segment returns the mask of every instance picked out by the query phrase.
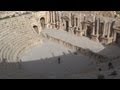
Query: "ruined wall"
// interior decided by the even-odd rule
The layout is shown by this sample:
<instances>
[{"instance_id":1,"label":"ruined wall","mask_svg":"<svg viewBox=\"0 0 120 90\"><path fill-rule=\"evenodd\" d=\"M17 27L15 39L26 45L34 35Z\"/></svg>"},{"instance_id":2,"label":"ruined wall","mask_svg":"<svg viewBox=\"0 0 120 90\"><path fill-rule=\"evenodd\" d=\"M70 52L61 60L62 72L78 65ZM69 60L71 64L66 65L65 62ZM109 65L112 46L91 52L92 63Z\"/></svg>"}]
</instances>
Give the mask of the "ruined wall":
<instances>
[{"instance_id":1,"label":"ruined wall","mask_svg":"<svg viewBox=\"0 0 120 90\"><path fill-rule=\"evenodd\" d=\"M42 29L41 24L41 23L40 19L43 18L45 19L45 26L48 27L49 19L49 11L37 11L39 12L35 12L34 15L35 18L40 28L41 29Z\"/></svg>"},{"instance_id":2,"label":"ruined wall","mask_svg":"<svg viewBox=\"0 0 120 90\"><path fill-rule=\"evenodd\" d=\"M0 11L0 19L5 18L14 17L15 16L19 16L25 14L29 14L33 12L31 11Z\"/></svg>"},{"instance_id":3,"label":"ruined wall","mask_svg":"<svg viewBox=\"0 0 120 90\"><path fill-rule=\"evenodd\" d=\"M36 17L34 17L34 14L29 14L20 16L16 17L13 17L1 20L0 21L0 29L4 30L8 31L6 30L12 30L10 31L15 30L16 30L17 33L17 30L21 30L22 33L22 30L27 29L28 29L28 32L30 32L30 31L34 33L35 33L33 27L33 25L38 25L36 26L40 27L38 24L37 20L36 22Z\"/></svg>"}]
</instances>

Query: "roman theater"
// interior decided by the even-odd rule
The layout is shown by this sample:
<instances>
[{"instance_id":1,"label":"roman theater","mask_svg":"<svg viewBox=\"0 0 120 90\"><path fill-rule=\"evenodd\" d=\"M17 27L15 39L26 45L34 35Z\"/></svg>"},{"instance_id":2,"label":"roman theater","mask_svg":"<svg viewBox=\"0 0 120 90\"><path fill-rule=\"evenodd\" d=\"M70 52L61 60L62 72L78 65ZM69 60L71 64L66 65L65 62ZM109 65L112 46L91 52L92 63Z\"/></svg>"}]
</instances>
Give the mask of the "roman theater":
<instances>
[{"instance_id":1,"label":"roman theater","mask_svg":"<svg viewBox=\"0 0 120 90\"><path fill-rule=\"evenodd\" d=\"M120 78L120 21L120 17L118 11L0 11L0 79L6 78L9 79L21 79L25 78L30 79L84 79L96 79L100 78L111 79L116 79Z\"/></svg>"}]
</instances>

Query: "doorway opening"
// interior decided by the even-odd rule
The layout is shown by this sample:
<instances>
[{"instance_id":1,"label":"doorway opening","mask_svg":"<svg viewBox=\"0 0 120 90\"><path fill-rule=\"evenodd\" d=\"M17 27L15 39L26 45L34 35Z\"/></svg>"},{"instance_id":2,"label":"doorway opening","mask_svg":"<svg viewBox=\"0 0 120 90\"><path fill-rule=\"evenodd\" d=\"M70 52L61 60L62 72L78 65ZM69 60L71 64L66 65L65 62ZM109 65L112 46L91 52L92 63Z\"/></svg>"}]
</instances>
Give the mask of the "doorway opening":
<instances>
[{"instance_id":1,"label":"doorway opening","mask_svg":"<svg viewBox=\"0 0 120 90\"><path fill-rule=\"evenodd\" d=\"M42 29L45 29L45 19L46 18L42 17L40 18L40 22Z\"/></svg>"},{"instance_id":2,"label":"doorway opening","mask_svg":"<svg viewBox=\"0 0 120 90\"><path fill-rule=\"evenodd\" d=\"M99 42L102 42L102 38L104 27L104 23L100 23L99 34L98 38Z\"/></svg>"},{"instance_id":3,"label":"doorway opening","mask_svg":"<svg viewBox=\"0 0 120 90\"><path fill-rule=\"evenodd\" d=\"M69 30L69 23L70 22L66 21L66 29L67 33Z\"/></svg>"},{"instance_id":4,"label":"doorway opening","mask_svg":"<svg viewBox=\"0 0 120 90\"><path fill-rule=\"evenodd\" d=\"M91 39L92 31L92 27L88 25L87 28L86 36Z\"/></svg>"},{"instance_id":5,"label":"doorway opening","mask_svg":"<svg viewBox=\"0 0 120 90\"><path fill-rule=\"evenodd\" d=\"M36 33L39 34L39 30L37 25L34 25L33 28Z\"/></svg>"}]
</instances>

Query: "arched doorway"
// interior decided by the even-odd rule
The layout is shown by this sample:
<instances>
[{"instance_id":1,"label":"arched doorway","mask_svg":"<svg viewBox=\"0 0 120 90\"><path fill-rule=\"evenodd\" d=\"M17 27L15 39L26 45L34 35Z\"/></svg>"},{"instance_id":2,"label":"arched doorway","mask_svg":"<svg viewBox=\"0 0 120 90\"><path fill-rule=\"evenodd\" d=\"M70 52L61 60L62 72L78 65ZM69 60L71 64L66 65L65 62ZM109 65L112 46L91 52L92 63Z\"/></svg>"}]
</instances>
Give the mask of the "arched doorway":
<instances>
[{"instance_id":1,"label":"arched doorway","mask_svg":"<svg viewBox=\"0 0 120 90\"><path fill-rule=\"evenodd\" d=\"M114 32L112 31L114 31L113 28L114 24L115 26L115 22L114 20L111 24L110 29L110 37L112 37Z\"/></svg>"},{"instance_id":2,"label":"arched doorway","mask_svg":"<svg viewBox=\"0 0 120 90\"><path fill-rule=\"evenodd\" d=\"M104 23L100 23L99 35L102 35L103 33L104 27Z\"/></svg>"},{"instance_id":3,"label":"arched doorway","mask_svg":"<svg viewBox=\"0 0 120 90\"><path fill-rule=\"evenodd\" d=\"M65 17L63 17L65 23L64 27L65 25L65 31L69 32L69 19L66 15Z\"/></svg>"},{"instance_id":4,"label":"arched doorway","mask_svg":"<svg viewBox=\"0 0 120 90\"><path fill-rule=\"evenodd\" d=\"M40 18L40 22L42 29L45 29L45 19L46 18L42 17Z\"/></svg>"},{"instance_id":5,"label":"arched doorway","mask_svg":"<svg viewBox=\"0 0 120 90\"><path fill-rule=\"evenodd\" d=\"M74 27L74 15L71 14L71 26Z\"/></svg>"},{"instance_id":6,"label":"arched doorway","mask_svg":"<svg viewBox=\"0 0 120 90\"><path fill-rule=\"evenodd\" d=\"M89 25L87 25L87 29L86 36L89 38L91 38L92 32L92 27Z\"/></svg>"},{"instance_id":7,"label":"arched doorway","mask_svg":"<svg viewBox=\"0 0 120 90\"><path fill-rule=\"evenodd\" d=\"M66 21L66 29L67 33L69 30L69 23L70 22Z\"/></svg>"},{"instance_id":8,"label":"arched doorway","mask_svg":"<svg viewBox=\"0 0 120 90\"><path fill-rule=\"evenodd\" d=\"M101 22L99 28L99 34L98 38L99 42L102 42L102 37L104 28L104 24L105 23Z\"/></svg>"},{"instance_id":9,"label":"arched doorway","mask_svg":"<svg viewBox=\"0 0 120 90\"><path fill-rule=\"evenodd\" d=\"M37 25L34 25L33 28L36 33L39 34L39 30Z\"/></svg>"}]
</instances>

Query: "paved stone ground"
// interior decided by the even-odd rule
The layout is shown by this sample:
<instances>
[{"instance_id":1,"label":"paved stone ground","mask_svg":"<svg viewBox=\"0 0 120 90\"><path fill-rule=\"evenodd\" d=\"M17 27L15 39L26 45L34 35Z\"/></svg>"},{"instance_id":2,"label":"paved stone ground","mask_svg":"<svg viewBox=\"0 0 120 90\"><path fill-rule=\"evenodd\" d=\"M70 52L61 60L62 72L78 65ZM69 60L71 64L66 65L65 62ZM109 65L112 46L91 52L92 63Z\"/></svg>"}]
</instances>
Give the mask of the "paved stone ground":
<instances>
[{"instance_id":1,"label":"paved stone ground","mask_svg":"<svg viewBox=\"0 0 120 90\"><path fill-rule=\"evenodd\" d=\"M79 46L80 47L89 49L94 52L97 53L102 54L100 55L104 55L110 57L115 57L120 56L120 47L116 46L118 45L103 46L101 43L93 41L88 38L83 36L79 37L65 31L61 30L52 30L54 29L48 30L48 29L41 32L44 33L45 33L51 36L56 38L61 39L64 41L69 42L73 45Z\"/></svg>"},{"instance_id":2,"label":"paved stone ground","mask_svg":"<svg viewBox=\"0 0 120 90\"><path fill-rule=\"evenodd\" d=\"M43 45L38 45L37 47L33 48L26 53L22 60L21 65L20 63L19 68L15 66L19 65L16 63L9 63L1 64L0 71L0 78L15 79L13 78L24 79L35 79L33 78L40 79L48 79L46 78L54 79L58 78L59 79L63 78L67 79L71 78L72 79L92 79L96 79L99 74L99 72L98 72L95 64L91 62L93 61L92 60L86 56L80 54L78 55L74 55L73 53L74 51L68 49L63 46L56 43L45 40L44 39ZM55 34L59 32L58 29L55 33L53 30L49 31L45 30L44 33L47 33L56 37L58 37L65 40L77 45L78 45L84 48L89 48L93 51L95 52L99 52L105 49L105 47L99 43L97 43L88 39L89 38L81 37L77 37L73 35L72 36L66 32L62 31L57 35ZM112 78L117 79L115 78L120 78L120 75L114 76L107 76L113 71L106 71L108 70L102 72L106 79L108 78ZM58 62L58 57L62 58L61 59L60 65ZM118 66L117 70L118 74L120 70L119 68L119 65L116 66ZM61 37L62 33L64 35ZM71 53L69 52L70 50L71 52ZM117 63L116 61L115 63ZM94 45L96 46L93 46Z\"/></svg>"},{"instance_id":3,"label":"paved stone ground","mask_svg":"<svg viewBox=\"0 0 120 90\"><path fill-rule=\"evenodd\" d=\"M42 46L35 47L38 49L32 49L23 57L22 62L20 68L15 67L15 65L14 63L4 64L4 66L2 66L0 73L0 78L8 78L6 79L17 78L19 79L24 78L22 79L26 78L28 79L37 78L44 79L48 78L53 79L59 78L57 79L66 78L74 78L74 74L76 75L81 73L82 74L81 77L89 78L93 78L93 76L91 77L88 76L84 73L92 72L96 70L96 67L87 56L81 55L74 55L72 52L75 52L71 50L71 52L70 54L68 51L69 50L63 47L63 46L52 42L46 41L45 41ZM60 64L58 62L58 57L62 58L61 59ZM39 57L41 59L38 59L38 55ZM45 56L42 55L46 54L45 55ZM51 55L55 54L54 55L54 56ZM30 61L27 60L31 59L30 60ZM34 61L33 59L34 57ZM31 52L32 51L34 52ZM80 79L80 76L79 77ZM95 76L94 77L95 79Z\"/></svg>"},{"instance_id":4,"label":"paved stone ground","mask_svg":"<svg viewBox=\"0 0 120 90\"><path fill-rule=\"evenodd\" d=\"M81 47L87 49L89 49L94 52L99 52L105 48L102 44L97 42L93 41L86 37L79 37L65 31L61 30L56 30L50 29L52 30L45 30L41 32L44 33L45 33L49 35L62 40L70 43L73 45Z\"/></svg>"}]
</instances>

